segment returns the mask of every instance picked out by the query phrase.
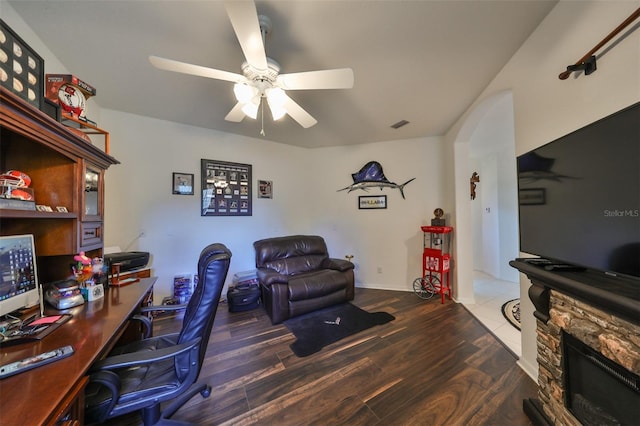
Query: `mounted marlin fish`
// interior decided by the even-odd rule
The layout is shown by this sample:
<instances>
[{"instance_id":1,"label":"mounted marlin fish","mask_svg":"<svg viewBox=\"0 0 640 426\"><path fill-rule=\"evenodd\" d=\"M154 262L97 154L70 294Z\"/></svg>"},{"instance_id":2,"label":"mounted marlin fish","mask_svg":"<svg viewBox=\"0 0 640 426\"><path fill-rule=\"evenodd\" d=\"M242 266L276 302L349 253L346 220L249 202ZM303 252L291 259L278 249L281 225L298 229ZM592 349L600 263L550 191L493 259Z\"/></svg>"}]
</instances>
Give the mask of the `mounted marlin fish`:
<instances>
[{"instance_id":1,"label":"mounted marlin fish","mask_svg":"<svg viewBox=\"0 0 640 426\"><path fill-rule=\"evenodd\" d=\"M367 191L371 188L377 187L381 189L386 188L399 189L403 199L405 198L403 190L406 185L416 178L413 178L400 185L390 181L385 176L381 164L376 161L370 161L361 168L359 172L352 174L353 184L338 190L339 191L349 190L348 192L359 189Z\"/></svg>"}]
</instances>

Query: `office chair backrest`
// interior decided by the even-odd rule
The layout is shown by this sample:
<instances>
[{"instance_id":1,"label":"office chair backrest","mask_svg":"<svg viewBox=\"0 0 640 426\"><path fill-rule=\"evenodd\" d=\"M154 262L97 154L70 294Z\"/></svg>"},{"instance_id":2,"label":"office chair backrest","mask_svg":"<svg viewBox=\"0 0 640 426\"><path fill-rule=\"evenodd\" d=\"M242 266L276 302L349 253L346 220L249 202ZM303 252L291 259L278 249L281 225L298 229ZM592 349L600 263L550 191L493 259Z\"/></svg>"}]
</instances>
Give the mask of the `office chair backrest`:
<instances>
[{"instance_id":1,"label":"office chair backrest","mask_svg":"<svg viewBox=\"0 0 640 426\"><path fill-rule=\"evenodd\" d=\"M203 249L200 255L198 263L198 283L185 311L182 330L179 337L178 344L188 342L196 338L201 337L199 356L198 375L203 362L221 294L225 281L230 263L231 253L225 245L218 243L214 243ZM176 365L178 374L187 374L190 368L188 354L176 358Z\"/></svg>"}]
</instances>

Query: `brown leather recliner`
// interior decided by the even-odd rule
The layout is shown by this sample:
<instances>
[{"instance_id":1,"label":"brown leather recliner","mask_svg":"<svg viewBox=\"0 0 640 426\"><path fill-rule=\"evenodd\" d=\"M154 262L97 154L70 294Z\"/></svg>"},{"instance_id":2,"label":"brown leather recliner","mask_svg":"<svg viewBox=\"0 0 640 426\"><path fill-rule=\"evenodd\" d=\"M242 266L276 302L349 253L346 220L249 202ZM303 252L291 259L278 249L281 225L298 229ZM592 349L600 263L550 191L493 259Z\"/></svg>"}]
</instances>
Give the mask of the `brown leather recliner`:
<instances>
[{"instance_id":1,"label":"brown leather recliner","mask_svg":"<svg viewBox=\"0 0 640 426\"><path fill-rule=\"evenodd\" d=\"M257 277L260 284L264 305L273 324L277 324L289 318L354 299L354 264L346 260L330 258L323 238L319 236L297 235L265 239L254 242L256 258Z\"/></svg>"}]
</instances>

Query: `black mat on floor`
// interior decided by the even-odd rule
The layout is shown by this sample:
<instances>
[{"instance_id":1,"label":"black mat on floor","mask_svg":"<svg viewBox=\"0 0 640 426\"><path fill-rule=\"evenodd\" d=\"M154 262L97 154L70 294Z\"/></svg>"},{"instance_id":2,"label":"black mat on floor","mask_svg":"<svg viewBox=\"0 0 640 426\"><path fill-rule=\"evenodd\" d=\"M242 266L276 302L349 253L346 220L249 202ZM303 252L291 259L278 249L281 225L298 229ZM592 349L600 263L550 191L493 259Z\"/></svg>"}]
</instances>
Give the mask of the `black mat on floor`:
<instances>
[{"instance_id":1,"label":"black mat on floor","mask_svg":"<svg viewBox=\"0 0 640 426\"><path fill-rule=\"evenodd\" d=\"M286 320L284 324L294 333L297 340L289 346L298 357L305 357L319 351L325 346L338 341L344 338L377 325L384 324L395 319L393 315L383 312L369 313L349 303L338 305L326 308Z\"/></svg>"},{"instance_id":2,"label":"black mat on floor","mask_svg":"<svg viewBox=\"0 0 640 426\"><path fill-rule=\"evenodd\" d=\"M520 312L520 299L515 299L507 302L502 305L501 309L502 313L509 323L517 329L521 331Z\"/></svg>"}]
</instances>

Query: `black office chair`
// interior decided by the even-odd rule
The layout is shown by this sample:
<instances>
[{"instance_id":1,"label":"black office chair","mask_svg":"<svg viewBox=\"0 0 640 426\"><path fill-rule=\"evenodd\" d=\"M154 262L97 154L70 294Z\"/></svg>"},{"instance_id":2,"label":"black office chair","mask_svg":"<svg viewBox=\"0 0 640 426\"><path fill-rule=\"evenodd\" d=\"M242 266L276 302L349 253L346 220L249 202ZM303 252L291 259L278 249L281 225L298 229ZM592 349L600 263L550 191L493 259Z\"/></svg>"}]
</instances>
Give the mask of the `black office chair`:
<instances>
[{"instance_id":1,"label":"black office chair","mask_svg":"<svg viewBox=\"0 0 640 426\"><path fill-rule=\"evenodd\" d=\"M231 253L223 244L211 244L201 252L198 264L199 282L186 307L181 333L144 339L115 349L103 360L97 362L90 371L90 381L85 392L85 423L101 423L108 419L141 409L143 425L168 424L177 424L169 419L181 406L198 393L205 397L210 396L211 386L197 381L206 351L217 308L230 263ZM161 403L170 400L169 406L160 408Z\"/></svg>"}]
</instances>

